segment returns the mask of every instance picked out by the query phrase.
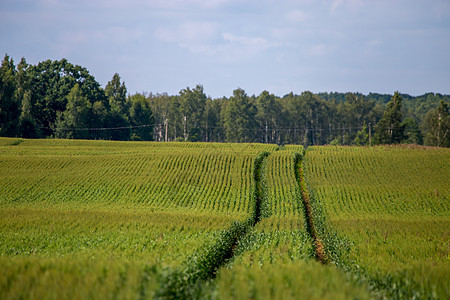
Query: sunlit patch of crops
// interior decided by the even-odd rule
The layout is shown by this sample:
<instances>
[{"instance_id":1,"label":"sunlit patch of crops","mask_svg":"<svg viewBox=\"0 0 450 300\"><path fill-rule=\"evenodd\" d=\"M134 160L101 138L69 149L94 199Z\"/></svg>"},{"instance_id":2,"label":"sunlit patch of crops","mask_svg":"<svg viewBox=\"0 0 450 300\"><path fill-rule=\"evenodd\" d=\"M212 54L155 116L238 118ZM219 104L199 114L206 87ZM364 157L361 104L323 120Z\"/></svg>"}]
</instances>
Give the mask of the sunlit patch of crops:
<instances>
[{"instance_id":1,"label":"sunlit patch of crops","mask_svg":"<svg viewBox=\"0 0 450 300\"><path fill-rule=\"evenodd\" d=\"M265 231L254 230L241 240L237 246L234 259L231 266L250 266L254 264L261 266L267 264L289 263L300 260L311 259L314 254L310 238L305 231L295 229L290 231L284 230L277 230L274 229Z\"/></svg>"},{"instance_id":2,"label":"sunlit patch of crops","mask_svg":"<svg viewBox=\"0 0 450 300\"><path fill-rule=\"evenodd\" d=\"M153 296L159 283L160 274L165 268L179 265L185 257L192 254L194 250L212 242L219 231L228 227L233 218L225 216L212 216L190 213L121 211L118 206L115 212L113 208L107 211L83 210L6 208L0 210L0 261L2 268L0 275L0 298L4 299L21 297L30 298L68 298L107 298L115 295L127 298L134 298L143 293L148 296Z\"/></svg>"},{"instance_id":3,"label":"sunlit patch of crops","mask_svg":"<svg viewBox=\"0 0 450 300\"><path fill-rule=\"evenodd\" d=\"M310 147L305 158L310 183L314 188L316 195L321 199L327 199L324 205L330 220L344 218L356 218L370 216L443 216L448 217L450 213L450 185L448 184L450 176L450 151L446 149L413 149L401 147Z\"/></svg>"},{"instance_id":4,"label":"sunlit patch of crops","mask_svg":"<svg viewBox=\"0 0 450 300\"><path fill-rule=\"evenodd\" d=\"M393 297L447 298L450 294L448 280L450 273L449 247L450 243L450 184L450 150L446 149L398 146L394 147L310 147L305 157L305 173L316 198L323 207L328 221L338 233L345 236L353 245L345 260L348 268L355 270L362 276L368 276L370 284Z\"/></svg>"}]
</instances>

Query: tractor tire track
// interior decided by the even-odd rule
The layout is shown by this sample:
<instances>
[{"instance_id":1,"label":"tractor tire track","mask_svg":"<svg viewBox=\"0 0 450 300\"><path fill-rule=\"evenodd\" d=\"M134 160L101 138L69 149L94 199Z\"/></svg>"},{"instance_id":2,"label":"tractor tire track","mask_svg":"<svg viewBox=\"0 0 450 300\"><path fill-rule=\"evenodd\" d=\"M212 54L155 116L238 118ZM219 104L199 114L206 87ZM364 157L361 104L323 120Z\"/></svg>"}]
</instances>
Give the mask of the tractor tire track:
<instances>
[{"instance_id":1,"label":"tractor tire track","mask_svg":"<svg viewBox=\"0 0 450 300\"><path fill-rule=\"evenodd\" d=\"M324 245L322 241L318 235L314 222L314 216L310 197L307 190L306 185L304 178L302 163L303 163L303 155L296 153L294 158L295 172L295 176L299 186L301 193L303 205L303 213L305 218L306 224L306 229L313 241L316 259L323 264L328 264L328 259L326 255Z\"/></svg>"},{"instance_id":2,"label":"tractor tire track","mask_svg":"<svg viewBox=\"0 0 450 300\"><path fill-rule=\"evenodd\" d=\"M252 195L253 199L253 206L251 215L247 220L233 223L230 228L222 232L214 244L210 245L185 261L181 269L173 270L169 271L161 280L160 288L155 297L157 299L196 299L200 297L201 293L202 283L215 278L218 270L222 266L234 256L237 244L242 237L261 220L262 214L263 191L261 182L262 178L263 166L264 160L271 154L268 152L261 152L255 159L253 171L253 177L255 184Z\"/></svg>"}]
</instances>

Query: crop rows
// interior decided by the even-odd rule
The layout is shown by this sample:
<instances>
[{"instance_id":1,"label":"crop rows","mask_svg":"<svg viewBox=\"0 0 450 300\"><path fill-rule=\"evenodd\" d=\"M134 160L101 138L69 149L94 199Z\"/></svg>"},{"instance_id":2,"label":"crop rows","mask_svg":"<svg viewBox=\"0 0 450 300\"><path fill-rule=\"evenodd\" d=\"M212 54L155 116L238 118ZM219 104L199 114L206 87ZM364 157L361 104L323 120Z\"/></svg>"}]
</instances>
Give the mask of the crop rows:
<instances>
[{"instance_id":1,"label":"crop rows","mask_svg":"<svg viewBox=\"0 0 450 300\"><path fill-rule=\"evenodd\" d=\"M26 140L18 144L10 139L0 139L0 239L0 262L2 266L0 277L0 298L60 298L73 297L82 298L137 297L146 298L154 296L168 269L178 266L196 251L214 243L233 222L247 218L251 209L250 200L253 187L252 169L256 155L264 149L275 149L275 146L257 145L236 145L177 143L127 143L44 140L40 141Z\"/></svg>"},{"instance_id":2,"label":"crop rows","mask_svg":"<svg viewBox=\"0 0 450 300\"><path fill-rule=\"evenodd\" d=\"M265 230L269 230L273 229L278 230L293 230L304 229L304 221L302 213L301 197L299 192L299 188L294 176L294 152L285 150L272 153L267 159L264 168L264 189L265 193L263 207L265 216L257 226L257 229Z\"/></svg>"},{"instance_id":3,"label":"crop rows","mask_svg":"<svg viewBox=\"0 0 450 300\"><path fill-rule=\"evenodd\" d=\"M342 237L339 242L336 238L329 238L328 246L333 246L335 262L358 277L362 278L378 291L390 297L406 298L448 298L449 292L447 281L450 275L450 264L448 258L450 215L450 187L448 183L450 176L450 151L446 149L399 146L366 148L360 147L309 147L305 159L305 171L310 189L323 210L328 222Z\"/></svg>"},{"instance_id":4,"label":"crop rows","mask_svg":"<svg viewBox=\"0 0 450 300\"><path fill-rule=\"evenodd\" d=\"M368 216L409 216L413 217L417 215L434 217L447 216L450 209L450 202L448 198L450 187L447 182L450 175L450 158L448 150L444 149L425 150L421 149L393 148L323 147L312 147L307 154L307 161L312 163L307 165L307 173L318 197L327 200L324 204L330 219L349 218L356 218Z\"/></svg>"},{"instance_id":5,"label":"crop rows","mask_svg":"<svg viewBox=\"0 0 450 300\"><path fill-rule=\"evenodd\" d=\"M126 206L139 206L145 209L206 211L214 213L245 215L249 212L249 197L250 193L252 160L265 146L242 146L240 150L236 144L227 148L213 143L209 149L205 144L196 151L188 151L190 144L186 142L187 148L168 143L166 149L157 143L146 143L144 148L141 143L134 152L134 144L125 143L129 147L112 145L112 149L104 150L103 142L91 142L77 148L68 142L55 141L55 154L51 155L50 150L44 147L49 142L35 141L26 141L17 146L5 147L2 151L2 168L0 172L0 205L5 206L22 204L40 206L43 202L52 205L73 207L84 205L101 207L105 204L120 204ZM108 154L94 155L99 152L111 152ZM65 150L66 145L72 150ZM81 142L74 141L75 145Z\"/></svg>"},{"instance_id":6,"label":"crop rows","mask_svg":"<svg viewBox=\"0 0 450 300\"><path fill-rule=\"evenodd\" d=\"M263 217L249 236L241 242L238 251L243 255L237 255L234 264L252 260L261 264L264 262L273 263L280 261L285 262L310 257L311 253L311 243L309 237L306 232L302 209L301 198L298 185L294 176L294 152L284 150L275 152L268 156L265 162L263 170L263 186L264 191L263 204Z\"/></svg>"},{"instance_id":7,"label":"crop rows","mask_svg":"<svg viewBox=\"0 0 450 300\"><path fill-rule=\"evenodd\" d=\"M199 215L190 213L183 214L175 212L158 213L129 211L122 212L117 208L106 211L91 210L29 209L1 209L0 240L0 262L2 269L0 276L0 294L2 299L29 298L71 298L91 298L120 297L135 298L137 291L152 297L159 284L160 275L166 267L179 265L182 259L198 248L213 241L218 231L228 227L231 221L229 217ZM133 289L135 294L128 295Z\"/></svg>"},{"instance_id":8,"label":"crop rows","mask_svg":"<svg viewBox=\"0 0 450 300\"><path fill-rule=\"evenodd\" d=\"M369 296L363 286L356 286L354 282L348 281L345 275L332 266L324 266L315 261L313 242L305 227L300 189L294 174L294 151L288 150L273 152L267 159L264 166L265 206L265 216L246 237L239 241L232 262L220 270L215 285L216 293L223 299L279 299L296 299L304 297L309 299L338 298L356 298L365 299Z\"/></svg>"},{"instance_id":9,"label":"crop rows","mask_svg":"<svg viewBox=\"0 0 450 300\"><path fill-rule=\"evenodd\" d=\"M400 147L310 147L304 157L294 153L304 153L301 146L288 145L280 149L275 145L245 144L126 142L0 139L0 298L107 298L136 299L181 297L254 298L367 298L366 282L383 295L397 297L449 298L445 280L450 277L448 253L450 154L449 150ZM314 223L333 264L323 265L315 260L315 246L307 225L301 189L296 177L301 170L305 180L300 185L309 194ZM357 284L335 266L362 280ZM304 161L302 171L297 161L301 156Z\"/></svg>"}]
</instances>

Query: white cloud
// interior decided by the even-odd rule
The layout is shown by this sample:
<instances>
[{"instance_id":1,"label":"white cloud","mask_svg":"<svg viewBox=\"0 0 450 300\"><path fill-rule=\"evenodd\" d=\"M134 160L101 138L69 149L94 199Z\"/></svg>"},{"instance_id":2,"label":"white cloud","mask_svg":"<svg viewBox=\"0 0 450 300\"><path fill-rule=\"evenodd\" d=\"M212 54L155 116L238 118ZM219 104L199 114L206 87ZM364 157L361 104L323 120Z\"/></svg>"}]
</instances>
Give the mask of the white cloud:
<instances>
[{"instance_id":1,"label":"white cloud","mask_svg":"<svg viewBox=\"0 0 450 300\"><path fill-rule=\"evenodd\" d=\"M229 33L223 33L222 36L225 43L218 46L217 49L218 49L217 54L220 60L225 61L245 61L253 59L256 55L272 47L277 46L274 44L269 42L267 39L259 37L249 37L239 36Z\"/></svg>"},{"instance_id":2,"label":"white cloud","mask_svg":"<svg viewBox=\"0 0 450 300\"><path fill-rule=\"evenodd\" d=\"M344 0L334 0L331 4L330 8L330 12L333 13L335 13L338 7L344 4Z\"/></svg>"},{"instance_id":3,"label":"white cloud","mask_svg":"<svg viewBox=\"0 0 450 300\"><path fill-rule=\"evenodd\" d=\"M212 22L186 22L179 25L176 29L162 28L157 28L154 33L154 36L158 39L165 42L173 42L181 44L186 44L203 42L212 38L216 34L217 30L217 24Z\"/></svg>"},{"instance_id":4,"label":"white cloud","mask_svg":"<svg viewBox=\"0 0 450 300\"><path fill-rule=\"evenodd\" d=\"M218 61L225 62L248 61L255 57L255 55L275 46L266 39L259 37L250 37L238 36L231 33L222 33L222 42L206 44L208 43L180 43L179 46L186 49L195 54L204 55L215 58Z\"/></svg>"},{"instance_id":5,"label":"white cloud","mask_svg":"<svg viewBox=\"0 0 450 300\"><path fill-rule=\"evenodd\" d=\"M257 54L275 45L266 39L261 37L249 37L236 35L232 33L227 32L219 34L218 24L211 22L185 22L173 29L169 28L157 28L154 32L154 37L159 40L168 43L174 43L194 54L203 55L214 57L220 61L240 61L248 59Z\"/></svg>"}]
</instances>

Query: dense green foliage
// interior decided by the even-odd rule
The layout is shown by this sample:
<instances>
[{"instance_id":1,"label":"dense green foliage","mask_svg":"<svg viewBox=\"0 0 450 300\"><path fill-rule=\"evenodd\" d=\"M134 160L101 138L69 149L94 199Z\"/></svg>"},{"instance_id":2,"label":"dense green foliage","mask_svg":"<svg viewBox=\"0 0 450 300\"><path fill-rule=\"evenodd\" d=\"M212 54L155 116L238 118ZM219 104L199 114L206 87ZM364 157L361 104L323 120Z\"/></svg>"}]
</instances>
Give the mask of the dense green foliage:
<instances>
[{"instance_id":1,"label":"dense green foliage","mask_svg":"<svg viewBox=\"0 0 450 300\"><path fill-rule=\"evenodd\" d=\"M265 90L259 95L249 95L241 88L234 89L232 97L216 99L207 97L201 85L180 90L179 95L155 94L127 94L127 87L116 73L103 89L85 68L71 64L67 60L53 61L48 60L31 66L23 58L16 67L13 60L6 55L0 69L0 136L21 137L51 137L84 139L227 142L255 142L259 143L317 145L329 144L358 145L393 143L414 143L448 147L450 142L448 107L450 96L431 93L415 97L395 92L393 97L389 95L370 94L366 96L358 93L318 93L304 92L299 95L291 93L279 98Z\"/></svg>"},{"instance_id":2,"label":"dense green foliage","mask_svg":"<svg viewBox=\"0 0 450 300\"><path fill-rule=\"evenodd\" d=\"M448 278L450 274L450 265L448 259L450 212L449 202L450 152L446 149L404 146L367 148L357 147L310 147L305 157L305 172L310 189L319 207L315 215L321 228L321 233L331 258L345 270L371 284L373 288L391 297L400 298L428 298L445 299L450 293L448 286ZM340 237L335 234L331 228L338 232Z\"/></svg>"}]
</instances>

